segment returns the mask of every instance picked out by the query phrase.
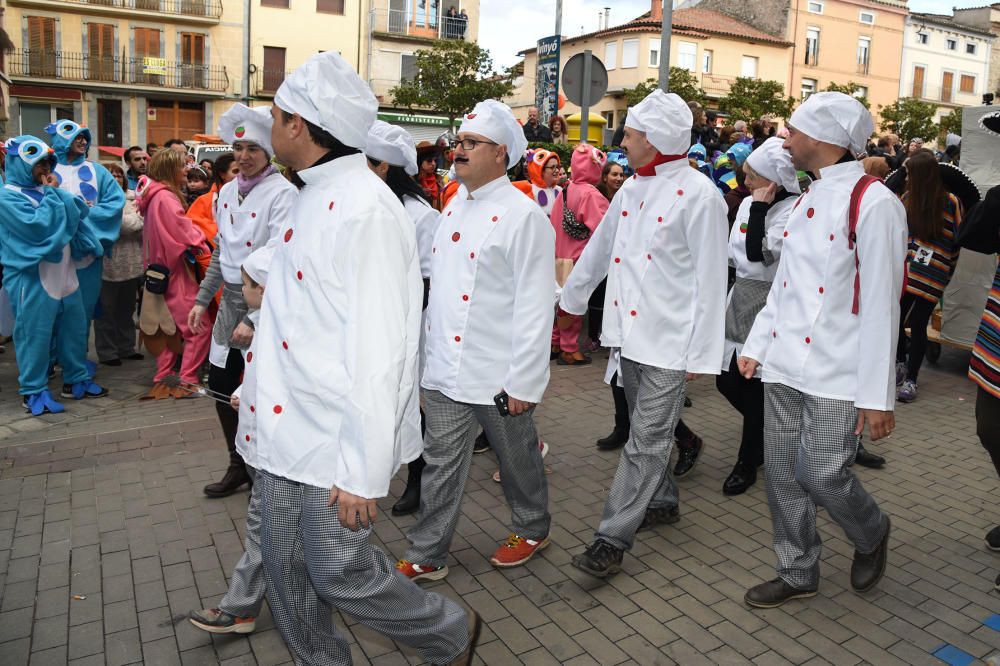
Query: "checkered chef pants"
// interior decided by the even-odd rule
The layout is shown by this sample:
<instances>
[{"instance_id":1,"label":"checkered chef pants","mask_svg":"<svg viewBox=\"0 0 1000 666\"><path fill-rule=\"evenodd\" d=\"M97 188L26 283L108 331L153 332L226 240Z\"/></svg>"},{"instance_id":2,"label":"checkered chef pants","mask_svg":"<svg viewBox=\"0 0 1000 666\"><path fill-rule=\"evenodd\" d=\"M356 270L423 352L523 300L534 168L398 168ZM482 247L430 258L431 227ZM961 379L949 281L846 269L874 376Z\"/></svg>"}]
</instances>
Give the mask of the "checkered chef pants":
<instances>
[{"instance_id":1,"label":"checkered chef pants","mask_svg":"<svg viewBox=\"0 0 1000 666\"><path fill-rule=\"evenodd\" d=\"M422 658L431 663L449 663L468 646L468 617L458 604L438 594L424 590L397 572L388 556L369 542L370 528L353 532L340 525L337 505L327 507L330 490L302 484L258 470L261 513L261 543L266 579L268 600L274 620L297 664L320 665L341 665L352 663L348 642L333 624L333 612L337 609L354 617L362 624L398 642L418 649ZM312 589L319 598L319 604L308 603Z\"/></svg>"},{"instance_id":2,"label":"checkered chef pants","mask_svg":"<svg viewBox=\"0 0 1000 666\"><path fill-rule=\"evenodd\" d=\"M821 539L816 528L816 506L822 506L860 552L869 553L878 548L888 523L875 501L849 469L857 452L856 428L857 412L852 402L812 396L778 383L765 383L765 413L764 448L767 495L772 517L774 546L778 561L776 568L778 575L789 584L798 588L814 588L818 586Z\"/></svg>"},{"instance_id":3,"label":"checkered chef pants","mask_svg":"<svg viewBox=\"0 0 1000 666\"><path fill-rule=\"evenodd\" d=\"M630 438L622 450L618 467L607 498L601 522L595 535L619 548L630 549L633 544L636 531L644 519L647 508L675 507L679 504L678 489L670 467L670 457L674 441L673 433L683 405L686 386L686 372L664 369L644 364L622 357L620 371L631 416Z\"/></svg>"},{"instance_id":4,"label":"checkered chef pants","mask_svg":"<svg viewBox=\"0 0 1000 666\"><path fill-rule=\"evenodd\" d=\"M459 517L462 496L473 456L473 445L479 426L483 427L499 462L502 488L512 513L512 532L525 538L539 541L548 536L551 519L548 509L547 483L533 418L533 408L518 416L501 416L495 405L482 405L457 402L438 391L425 389L423 393L426 431L423 456L427 464L422 473L421 508L417 521L406 533L411 545L405 556L407 560L423 565L442 566L447 563L448 552Z\"/></svg>"},{"instance_id":5,"label":"checkered chef pants","mask_svg":"<svg viewBox=\"0 0 1000 666\"><path fill-rule=\"evenodd\" d=\"M254 483L251 489L251 494L246 516L246 532L244 540L244 553L236 565L231 576L228 590L218 606L221 610L232 615L242 617L258 617L265 597L265 582L260 543L260 493L256 484L257 471L248 465L247 470Z\"/></svg>"}]
</instances>

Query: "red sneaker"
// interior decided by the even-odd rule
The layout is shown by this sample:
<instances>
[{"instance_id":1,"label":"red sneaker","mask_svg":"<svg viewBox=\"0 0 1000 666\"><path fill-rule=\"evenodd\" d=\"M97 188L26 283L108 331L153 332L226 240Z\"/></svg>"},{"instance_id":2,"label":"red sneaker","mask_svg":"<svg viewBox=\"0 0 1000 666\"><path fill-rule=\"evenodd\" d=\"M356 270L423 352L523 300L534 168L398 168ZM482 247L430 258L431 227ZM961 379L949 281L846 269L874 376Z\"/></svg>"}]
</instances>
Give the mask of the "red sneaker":
<instances>
[{"instance_id":1,"label":"red sneaker","mask_svg":"<svg viewBox=\"0 0 1000 666\"><path fill-rule=\"evenodd\" d=\"M400 559L396 564L396 569L405 576L411 580L415 581L426 580L440 580L446 577L449 571L447 566L435 567L424 565L418 565L404 559Z\"/></svg>"},{"instance_id":2,"label":"red sneaker","mask_svg":"<svg viewBox=\"0 0 1000 666\"><path fill-rule=\"evenodd\" d=\"M494 566L503 568L522 565L532 558L535 553L549 545L548 536L539 541L530 540L512 533L505 543L501 545L489 560Z\"/></svg>"}]
</instances>

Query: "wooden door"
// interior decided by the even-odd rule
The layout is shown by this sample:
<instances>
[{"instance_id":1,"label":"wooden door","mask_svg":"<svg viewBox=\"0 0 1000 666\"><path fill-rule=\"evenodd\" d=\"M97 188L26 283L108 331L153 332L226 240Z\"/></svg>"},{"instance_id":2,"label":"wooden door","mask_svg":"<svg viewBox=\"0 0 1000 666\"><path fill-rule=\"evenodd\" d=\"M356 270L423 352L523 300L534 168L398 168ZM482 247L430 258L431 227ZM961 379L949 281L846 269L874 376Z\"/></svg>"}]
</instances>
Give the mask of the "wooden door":
<instances>
[{"instance_id":1,"label":"wooden door","mask_svg":"<svg viewBox=\"0 0 1000 666\"><path fill-rule=\"evenodd\" d=\"M942 76L941 102L952 102L954 82L954 74L951 72L944 72Z\"/></svg>"},{"instance_id":2,"label":"wooden door","mask_svg":"<svg viewBox=\"0 0 1000 666\"><path fill-rule=\"evenodd\" d=\"M205 35L197 33L181 33L181 46L183 77L183 85L186 87L205 88L206 73L204 65L205 43Z\"/></svg>"},{"instance_id":3,"label":"wooden door","mask_svg":"<svg viewBox=\"0 0 1000 666\"><path fill-rule=\"evenodd\" d=\"M88 35L88 79L99 81L116 81L116 63L114 39L114 25L108 24L88 23L87 27Z\"/></svg>"},{"instance_id":4,"label":"wooden door","mask_svg":"<svg viewBox=\"0 0 1000 666\"><path fill-rule=\"evenodd\" d=\"M914 69L912 93L911 97L918 99L923 97L924 91L924 80L925 68L921 66L915 66Z\"/></svg>"},{"instance_id":5,"label":"wooden door","mask_svg":"<svg viewBox=\"0 0 1000 666\"><path fill-rule=\"evenodd\" d=\"M161 34L159 29L135 27L134 35L133 82L157 85L162 85L163 78L161 74L147 72L147 58L160 58L161 54L160 42Z\"/></svg>"},{"instance_id":6,"label":"wooden door","mask_svg":"<svg viewBox=\"0 0 1000 666\"><path fill-rule=\"evenodd\" d=\"M275 92L284 80L286 63L286 49L279 47L266 47L265 45L263 55L263 69L261 79L262 91L271 93Z\"/></svg>"},{"instance_id":7,"label":"wooden door","mask_svg":"<svg viewBox=\"0 0 1000 666\"><path fill-rule=\"evenodd\" d=\"M167 100L147 99L147 107L150 111L147 115L147 132L146 141L162 145L171 138L190 139L196 134L205 133L205 111L203 103L191 102L180 102Z\"/></svg>"},{"instance_id":8,"label":"wooden door","mask_svg":"<svg viewBox=\"0 0 1000 666\"><path fill-rule=\"evenodd\" d=\"M27 20L28 24L29 52L28 58L29 64L29 73L33 76L56 77L56 18L48 17L28 16Z\"/></svg>"}]
</instances>

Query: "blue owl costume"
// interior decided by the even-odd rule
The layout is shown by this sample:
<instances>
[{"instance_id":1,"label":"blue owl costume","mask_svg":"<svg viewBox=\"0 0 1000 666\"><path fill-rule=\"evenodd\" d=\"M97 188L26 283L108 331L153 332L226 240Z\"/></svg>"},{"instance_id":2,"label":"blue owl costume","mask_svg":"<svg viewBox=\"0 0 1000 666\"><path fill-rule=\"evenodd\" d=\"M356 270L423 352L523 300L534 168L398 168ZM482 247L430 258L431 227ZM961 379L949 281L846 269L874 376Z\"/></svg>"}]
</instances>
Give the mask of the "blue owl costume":
<instances>
[{"instance_id":1,"label":"blue owl costume","mask_svg":"<svg viewBox=\"0 0 1000 666\"><path fill-rule=\"evenodd\" d=\"M124 191L108 170L99 164L86 160L85 154L76 156L71 162L68 156L69 147L78 136L84 136L88 150L92 142L90 130L70 120L60 120L45 128L51 137L51 141L58 163L54 171L61 184L59 188L89 204L90 213L82 223L98 241L98 246L91 252L73 252L87 323L86 330L89 336L90 326L99 300L102 283L103 255L110 255L110 249L119 237L122 220L122 212L126 201Z\"/></svg>"},{"instance_id":2,"label":"blue owl costume","mask_svg":"<svg viewBox=\"0 0 1000 666\"><path fill-rule=\"evenodd\" d=\"M37 184L31 172L39 161L48 160L54 168L57 161L51 149L38 138L26 134L6 142L6 183L0 190L0 260L4 267L4 283L13 307L15 319L13 335L17 352L20 393L24 398L24 405L34 415L63 412L63 406L53 398L48 389L48 369L52 341L62 360L65 396L79 399L88 395L102 395L106 392L90 380L85 364L87 339L86 320L73 255L101 247L83 222L91 211L83 201L59 189Z\"/></svg>"}]
</instances>

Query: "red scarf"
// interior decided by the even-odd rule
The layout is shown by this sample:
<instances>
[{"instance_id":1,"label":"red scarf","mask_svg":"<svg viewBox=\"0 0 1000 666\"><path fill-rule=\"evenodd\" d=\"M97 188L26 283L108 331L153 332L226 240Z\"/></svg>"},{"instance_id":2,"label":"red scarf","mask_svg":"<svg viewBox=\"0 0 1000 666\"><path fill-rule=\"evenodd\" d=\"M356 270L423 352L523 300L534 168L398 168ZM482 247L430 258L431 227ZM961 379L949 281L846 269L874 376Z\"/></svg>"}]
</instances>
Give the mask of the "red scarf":
<instances>
[{"instance_id":1,"label":"red scarf","mask_svg":"<svg viewBox=\"0 0 1000 666\"><path fill-rule=\"evenodd\" d=\"M636 169L636 174L640 176L651 176L655 175L655 167L670 162L682 159L686 159L687 155L664 155L661 153L657 152L656 156L652 161L645 165Z\"/></svg>"},{"instance_id":2,"label":"red scarf","mask_svg":"<svg viewBox=\"0 0 1000 666\"><path fill-rule=\"evenodd\" d=\"M419 183L427 195L435 205L438 200L439 192L439 186L436 174L427 174L421 173L419 179Z\"/></svg>"}]
</instances>

